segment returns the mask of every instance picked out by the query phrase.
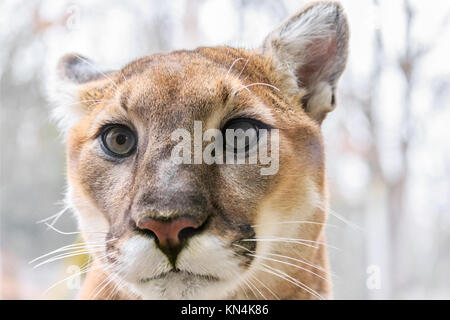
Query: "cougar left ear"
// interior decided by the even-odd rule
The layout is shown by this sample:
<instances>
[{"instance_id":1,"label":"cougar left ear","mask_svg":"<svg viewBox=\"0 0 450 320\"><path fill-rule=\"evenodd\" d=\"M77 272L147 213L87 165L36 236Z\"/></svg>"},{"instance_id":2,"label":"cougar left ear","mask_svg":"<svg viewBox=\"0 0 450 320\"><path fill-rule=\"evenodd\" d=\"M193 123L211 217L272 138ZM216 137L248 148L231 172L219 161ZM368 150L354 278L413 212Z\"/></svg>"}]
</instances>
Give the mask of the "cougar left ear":
<instances>
[{"instance_id":1,"label":"cougar left ear","mask_svg":"<svg viewBox=\"0 0 450 320\"><path fill-rule=\"evenodd\" d=\"M328 112L335 109L335 91L337 82L344 70L347 60L349 31L346 17L340 4L333 2L318 2L304 9L289 19L267 37L263 46L263 53L272 56L277 68L293 77L298 88L306 89L307 94L303 98L303 106L308 114L320 123L322 122Z\"/></svg>"}]
</instances>

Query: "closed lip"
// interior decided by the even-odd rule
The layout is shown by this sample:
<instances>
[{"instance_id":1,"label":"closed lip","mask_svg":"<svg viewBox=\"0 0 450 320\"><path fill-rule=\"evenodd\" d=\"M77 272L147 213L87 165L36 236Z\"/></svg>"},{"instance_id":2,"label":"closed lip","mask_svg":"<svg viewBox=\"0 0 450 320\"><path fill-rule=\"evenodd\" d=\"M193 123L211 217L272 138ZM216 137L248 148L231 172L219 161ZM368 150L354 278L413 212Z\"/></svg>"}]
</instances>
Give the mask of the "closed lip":
<instances>
[{"instance_id":1,"label":"closed lip","mask_svg":"<svg viewBox=\"0 0 450 320\"><path fill-rule=\"evenodd\" d=\"M172 271L165 272L153 277L143 278L138 281L141 283L146 283L154 280L158 280L166 278L172 275L178 274L184 276L188 278L195 278L202 279L208 281L215 282L221 280L217 277L212 275L204 274L198 274L187 271L181 270L170 270Z\"/></svg>"}]
</instances>

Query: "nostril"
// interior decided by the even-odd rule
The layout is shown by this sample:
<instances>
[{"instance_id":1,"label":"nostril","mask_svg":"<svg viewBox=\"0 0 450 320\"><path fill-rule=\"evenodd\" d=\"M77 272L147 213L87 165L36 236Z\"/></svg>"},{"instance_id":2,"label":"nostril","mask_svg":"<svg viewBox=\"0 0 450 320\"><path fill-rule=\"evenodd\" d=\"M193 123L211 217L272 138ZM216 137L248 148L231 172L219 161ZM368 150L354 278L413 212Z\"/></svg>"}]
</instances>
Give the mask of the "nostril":
<instances>
[{"instance_id":1,"label":"nostril","mask_svg":"<svg viewBox=\"0 0 450 320\"><path fill-rule=\"evenodd\" d=\"M154 239L154 240L158 241L158 237L157 236L152 230L148 229L142 229L138 227L136 228L138 232L139 233Z\"/></svg>"},{"instance_id":2,"label":"nostril","mask_svg":"<svg viewBox=\"0 0 450 320\"><path fill-rule=\"evenodd\" d=\"M197 233L198 233L198 228L192 227L188 227L181 230L178 235L178 239L181 241L185 240L193 236Z\"/></svg>"},{"instance_id":3,"label":"nostril","mask_svg":"<svg viewBox=\"0 0 450 320\"><path fill-rule=\"evenodd\" d=\"M186 240L202 232L205 227L206 223L206 221L202 222L204 223L189 226L181 229L178 234L178 239L181 241Z\"/></svg>"}]
</instances>

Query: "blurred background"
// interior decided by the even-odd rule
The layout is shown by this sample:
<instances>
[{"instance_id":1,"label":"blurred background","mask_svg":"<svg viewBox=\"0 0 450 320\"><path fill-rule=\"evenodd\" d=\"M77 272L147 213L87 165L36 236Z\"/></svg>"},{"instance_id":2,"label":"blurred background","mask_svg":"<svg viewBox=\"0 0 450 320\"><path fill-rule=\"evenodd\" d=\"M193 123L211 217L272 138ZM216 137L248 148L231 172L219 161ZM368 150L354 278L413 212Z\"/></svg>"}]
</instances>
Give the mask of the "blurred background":
<instances>
[{"instance_id":1,"label":"blurred background","mask_svg":"<svg viewBox=\"0 0 450 320\"><path fill-rule=\"evenodd\" d=\"M327 231L330 244L338 248L330 250L334 281L334 297L340 299L450 299L450 3L446 0L377 0L347 0L342 2L347 12L352 32L348 67L340 83L337 110L328 117L323 127L328 156L327 160L331 199L330 227ZM64 146L53 123L49 122L49 107L45 97L47 78L60 56L68 52L76 52L89 57L108 69L119 68L133 59L153 53L200 46L227 45L254 48L261 44L266 34L309 1L242 0L106 1L3 1L0 5L0 122L1 155L0 198L0 299L54 299L73 298L79 283L73 278L61 281L73 274L73 261L57 260L35 269L28 263L33 259L77 240L75 219L70 212L64 213L55 225L63 234L36 222L59 212L65 186Z\"/></svg>"}]
</instances>

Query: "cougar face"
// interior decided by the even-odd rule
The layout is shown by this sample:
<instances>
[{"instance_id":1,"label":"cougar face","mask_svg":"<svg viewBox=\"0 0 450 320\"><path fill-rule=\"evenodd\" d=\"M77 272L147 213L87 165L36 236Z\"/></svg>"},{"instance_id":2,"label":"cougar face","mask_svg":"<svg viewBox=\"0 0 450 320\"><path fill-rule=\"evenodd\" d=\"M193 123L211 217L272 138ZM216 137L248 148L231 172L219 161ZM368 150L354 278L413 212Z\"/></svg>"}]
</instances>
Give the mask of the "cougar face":
<instances>
[{"instance_id":1,"label":"cougar face","mask_svg":"<svg viewBox=\"0 0 450 320\"><path fill-rule=\"evenodd\" d=\"M334 109L336 83L344 68L347 54L348 28L341 7L335 3L318 3L304 9L268 36L262 47L256 50L216 47L152 55L133 62L118 71L102 73L90 60L70 53L60 60L53 98L57 99L55 113L67 141L68 201L77 214L81 230L95 264L80 294L81 298L204 299L255 298L327 298L330 290L323 228L326 220L326 193L324 157L320 126L327 113ZM235 138L227 137L228 130L250 131L241 153L245 163L224 161L236 157ZM269 142L266 147L270 161L249 161L250 150L261 150L260 142L266 138ZM175 133L184 132L188 147L182 151L182 162L174 158L181 137ZM215 161L207 161L204 155L211 155ZM249 145L252 139L259 147ZM213 139L207 132L216 134Z\"/></svg>"}]
</instances>

